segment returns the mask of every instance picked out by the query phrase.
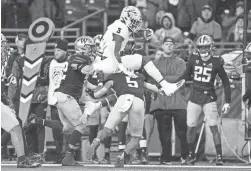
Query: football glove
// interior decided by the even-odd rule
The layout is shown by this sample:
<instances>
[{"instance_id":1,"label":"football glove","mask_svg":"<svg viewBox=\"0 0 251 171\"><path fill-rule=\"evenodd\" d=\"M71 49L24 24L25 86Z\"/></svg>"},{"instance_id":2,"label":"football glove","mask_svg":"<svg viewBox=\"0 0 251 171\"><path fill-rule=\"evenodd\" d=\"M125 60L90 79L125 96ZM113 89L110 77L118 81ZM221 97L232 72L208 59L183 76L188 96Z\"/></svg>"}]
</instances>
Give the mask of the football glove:
<instances>
[{"instance_id":1,"label":"football glove","mask_svg":"<svg viewBox=\"0 0 251 171\"><path fill-rule=\"evenodd\" d=\"M230 108L230 104L229 103L225 103L222 108L222 113L225 114L229 112Z\"/></svg>"},{"instance_id":2,"label":"football glove","mask_svg":"<svg viewBox=\"0 0 251 171\"><path fill-rule=\"evenodd\" d=\"M160 82L161 88L162 86L161 90L163 90L166 95L169 96L170 96L175 93L178 89L182 87L185 82L185 80L182 80L176 83L170 83L165 80L164 80Z\"/></svg>"}]
</instances>

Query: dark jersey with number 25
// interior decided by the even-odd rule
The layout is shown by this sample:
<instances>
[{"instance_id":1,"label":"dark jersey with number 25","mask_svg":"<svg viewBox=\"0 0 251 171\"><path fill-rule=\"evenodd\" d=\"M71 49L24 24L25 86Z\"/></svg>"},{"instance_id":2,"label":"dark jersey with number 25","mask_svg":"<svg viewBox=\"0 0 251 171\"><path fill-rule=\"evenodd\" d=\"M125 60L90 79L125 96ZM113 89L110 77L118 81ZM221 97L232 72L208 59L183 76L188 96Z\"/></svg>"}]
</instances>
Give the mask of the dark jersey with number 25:
<instances>
[{"instance_id":1,"label":"dark jersey with number 25","mask_svg":"<svg viewBox=\"0 0 251 171\"><path fill-rule=\"evenodd\" d=\"M210 92L214 92L214 85L215 79L217 75L218 74L222 81L223 82L225 95L226 103L230 103L231 99L231 93L229 81L228 77L223 67L224 62L222 58L218 56L213 56L207 61L203 61L199 55L195 54L189 59L187 69L182 77L183 78L188 78L192 73L193 77L193 88L198 90Z\"/></svg>"},{"instance_id":2,"label":"dark jersey with number 25","mask_svg":"<svg viewBox=\"0 0 251 171\"><path fill-rule=\"evenodd\" d=\"M130 94L135 96L143 100L144 100L144 83L145 77L141 74L139 74L137 78L131 78L128 76L122 73L117 73L109 75L107 81L112 80L113 82L113 88L115 91L118 97L121 95L126 94Z\"/></svg>"}]
</instances>

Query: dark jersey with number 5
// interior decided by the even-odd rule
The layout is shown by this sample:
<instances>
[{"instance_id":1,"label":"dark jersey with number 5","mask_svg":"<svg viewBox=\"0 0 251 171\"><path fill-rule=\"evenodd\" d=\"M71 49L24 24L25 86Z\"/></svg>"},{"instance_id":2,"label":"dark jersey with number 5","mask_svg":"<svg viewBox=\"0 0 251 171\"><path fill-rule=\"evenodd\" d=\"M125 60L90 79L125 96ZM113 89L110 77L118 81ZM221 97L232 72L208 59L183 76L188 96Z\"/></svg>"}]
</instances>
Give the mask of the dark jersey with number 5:
<instances>
[{"instance_id":1,"label":"dark jersey with number 5","mask_svg":"<svg viewBox=\"0 0 251 171\"><path fill-rule=\"evenodd\" d=\"M204 62L198 54L195 54L189 59L187 69L183 75L182 78L188 78L192 73L193 77L193 88L199 90L209 92L213 92L215 91L214 86L215 81L217 74L218 74L222 81L223 82L225 95L226 101L228 104L231 100L231 93L229 81L228 77L223 67L224 62L222 58L217 56L212 56L209 60L205 61Z\"/></svg>"},{"instance_id":2,"label":"dark jersey with number 5","mask_svg":"<svg viewBox=\"0 0 251 171\"><path fill-rule=\"evenodd\" d=\"M113 82L113 88L115 91L118 97L121 95L126 94L130 94L135 96L143 100L144 100L144 83L145 77L141 74L139 74L137 78L131 78L128 76L122 73L117 73L109 75L107 81L112 80Z\"/></svg>"}]
</instances>

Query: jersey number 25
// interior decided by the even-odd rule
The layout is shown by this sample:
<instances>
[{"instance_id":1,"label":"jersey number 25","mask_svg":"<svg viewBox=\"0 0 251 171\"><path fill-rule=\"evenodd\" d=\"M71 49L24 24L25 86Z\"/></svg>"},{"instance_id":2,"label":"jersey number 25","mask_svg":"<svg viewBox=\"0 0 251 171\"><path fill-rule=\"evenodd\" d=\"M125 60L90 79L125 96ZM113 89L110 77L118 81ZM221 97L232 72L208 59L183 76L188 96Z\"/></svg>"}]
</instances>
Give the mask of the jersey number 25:
<instances>
[{"instance_id":1,"label":"jersey number 25","mask_svg":"<svg viewBox=\"0 0 251 171\"><path fill-rule=\"evenodd\" d=\"M210 82L211 78L211 74L212 68L210 68L199 66L195 66L194 71L194 80L204 82Z\"/></svg>"},{"instance_id":2,"label":"jersey number 25","mask_svg":"<svg viewBox=\"0 0 251 171\"><path fill-rule=\"evenodd\" d=\"M129 87L138 88L138 84L137 81L131 80L132 79L128 76L126 76L126 81Z\"/></svg>"}]
</instances>

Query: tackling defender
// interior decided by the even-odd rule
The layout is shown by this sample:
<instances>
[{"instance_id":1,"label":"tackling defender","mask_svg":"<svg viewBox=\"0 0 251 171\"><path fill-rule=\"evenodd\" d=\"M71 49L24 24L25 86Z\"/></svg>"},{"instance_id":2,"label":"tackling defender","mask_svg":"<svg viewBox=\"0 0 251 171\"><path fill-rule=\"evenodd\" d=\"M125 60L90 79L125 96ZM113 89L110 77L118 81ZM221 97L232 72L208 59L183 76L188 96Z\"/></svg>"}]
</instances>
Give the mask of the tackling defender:
<instances>
[{"instance_id":1,"label":"tackling defender","mask_svg":"<svg viewBox=\"0 0 251 171\"><path fill-rule=\"evenodd\" d=\"M200 115L203 110L207 122L210 127L212 133L217 155L216 160L216 165L223 165L221 139L217 126L219 119L216 102L217 98L214 87L214 84L217 73L222 80L224 87L225 99L225 103L222 109L223 114L227 113L230 108L231 95L231 91L228 77L223 67L224 62L222 58L218 56L212 55L213 41L211 37L207 35L202 35L196 42L198 50L190 59L188 63L187 69L184 73L179 79L188 78L193 73L193 89L191 93L187 107L187 138L189 151L189 155L186 160L185 164L193 165L196 161L196 157L194 153L194 144L196 129L197 122Z\"/></svg>"},{"instance_id":2,"label":"tackling defender","mask_svg":"<svg viewBox=\"0 0 251 171\"><path fill-rule=\"evenodd\" d=\"M85 128L86 128L86 122L85 117L83 117L81 109L78 103L80 97L81 97L83 86L87 73L89 72L90 66L92 62L92 58L95 54L95 44L92 38L88 36L82 36L75 41L75 48L76 54L72 55L69 57L58 61L59 65L61 63L65 68L58 70L56 65L51 69L50 67L50 78L52 73L56 78L57 83L49 91L48 99L50 99L50 103L54 103L58 110L60 119L63 125L64 131L73 130L69 142L69 147L63 160L62 161L63 166L71 165L75 165L74 155L76 150L78 149L81 143L81 138Z\"/></svg>"},{"instance_id":3,"label":"tackling defender","mask_svg":"<svg viewBox=\"0 0 251 171\"><path fill-rule=\"evenodd\" d=\"M126 6L122 11L119 19L117 20L109 26L106 32L103 36L101 41L99 50L102 55L100 60L94 64L91 73L101 71L106 74L109 74L120 71L131 77L136 77L134 73L129 70L138 70L143 66L146 72L155 80L160 84L162 88L166 95L169 95L173 93L178 89L177 84L172 84L167 82L163 77L159 71L155 66L152 61L142 57L142 55L127 55L122 58L121 59L120 52L123 51L130 37L133 37L133 34L141 30L142 20L141 14L138 8L131 6ZM144 34L146 39L150 39L154 31L147 29L142 31L146 34Z\"/></svg>"},{"instance_id":4,"label":"tackling defender","mask_svg":"<svg viewBox=\"0 0 251 171\"><path fill-rule=\"evenodd\" d=\"M144 118L144 108L145 110L144 101L144 87L153 91L159 92L158 88L151 84L144 82L145 78L141 73L137 78L131 78L123 73L116 73L108 76L105 80L106 82L103 88L93 94L98 97L102 95L112 88L113 88L116 93L118 97L117 101L108 117L107 122L106 120L105 128L98 133L98 137L94 140L89 149L87 153L87 158L92 158L97 148L104 139L112 135L115 128L122 120L128 113L128 119L130 126L130 131L131 137L130 141L126 146L123 152L117 157L117 161L115 165L117 167L123 167L124 163L128 163L129 156L138 146L141 137L143 132ZM104 101L101 101L102 106L104 106ZM110 101L105 101L108 103Z\"/></svg>"}]
</instances>

